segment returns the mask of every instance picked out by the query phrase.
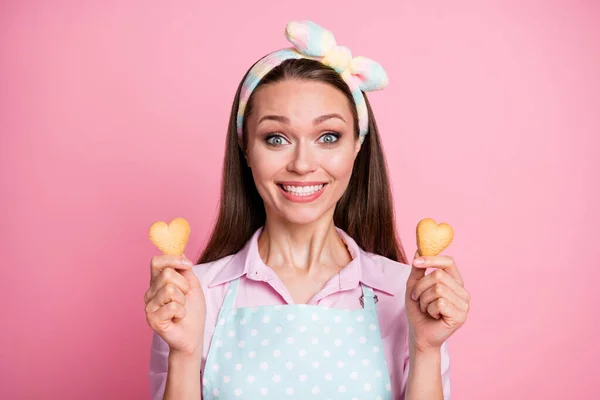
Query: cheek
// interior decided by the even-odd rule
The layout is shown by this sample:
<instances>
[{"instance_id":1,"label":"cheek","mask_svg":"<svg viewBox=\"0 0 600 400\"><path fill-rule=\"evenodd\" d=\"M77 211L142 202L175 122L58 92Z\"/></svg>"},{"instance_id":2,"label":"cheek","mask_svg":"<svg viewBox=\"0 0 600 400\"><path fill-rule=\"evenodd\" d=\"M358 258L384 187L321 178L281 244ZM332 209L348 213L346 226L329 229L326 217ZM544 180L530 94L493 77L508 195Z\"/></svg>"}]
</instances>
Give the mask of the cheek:
<instances>
[{"instance_id":1,"label":"cheek","mask_svg":"<svg viewBox=\"0 0 600 400\"><path fill-rule=\"evenodd\" d=\"M353 152L334 152L326 157L324 157L321 164L326 171L332 176L336 179L340 180L344 180L348 179L351 175L353 167L354 161Z\"/></svg>"},{"instance_id":2,"label":"cheek","mask_svg":"<svg viewBox=\"0 0 600 400\"><path fill-rule=\"evenodd\" d=\"M249 161L252 168L252 173L257 181L261 181L270 179L279 171L283 168L285 168L287 161L283 152L269 152L269 154L258 149L257 151L253 151L249 157Z\"/></svg>"}]
</instances>

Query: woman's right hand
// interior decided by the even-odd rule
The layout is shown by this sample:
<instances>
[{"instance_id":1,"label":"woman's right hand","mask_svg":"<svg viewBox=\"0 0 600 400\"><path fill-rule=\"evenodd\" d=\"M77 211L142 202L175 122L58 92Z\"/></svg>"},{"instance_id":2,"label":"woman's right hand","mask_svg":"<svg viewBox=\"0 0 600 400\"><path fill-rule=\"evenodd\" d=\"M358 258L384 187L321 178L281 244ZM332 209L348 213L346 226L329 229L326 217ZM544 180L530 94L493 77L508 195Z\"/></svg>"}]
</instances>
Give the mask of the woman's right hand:
<instances>
[{"instance_id":1,"label":"woman's right hand","mask_svg":"<svg viewBox=\"0 0 600 400\"><path fill-rule=\"evenodd\" d=\"M202 356L204 329L206 311L204 295L199 281L192 270L193 264L186 256L161 255L153 257L151 261L151 274L150 287L146 292L144 298L146 305L146 318L150 327L161 336L170 347L170 351L191 356Z\"/></svg>"}]
</instances>

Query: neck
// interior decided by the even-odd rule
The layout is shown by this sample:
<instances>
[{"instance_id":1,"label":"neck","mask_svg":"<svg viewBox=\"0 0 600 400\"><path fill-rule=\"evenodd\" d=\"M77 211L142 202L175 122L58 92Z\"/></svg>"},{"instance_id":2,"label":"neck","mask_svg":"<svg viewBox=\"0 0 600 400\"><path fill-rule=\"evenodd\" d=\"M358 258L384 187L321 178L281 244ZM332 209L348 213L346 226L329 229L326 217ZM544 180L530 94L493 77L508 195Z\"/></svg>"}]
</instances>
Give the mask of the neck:
<instances>
[{"instance_id":1,"label":"neck","mask_svg":"<svg viewBox=\"0 0 600 400\"><path fill-rule=\"evenodd\" d=\"M259 253L264 262L273 269L286 269L291 268L308 272L313 269L318 269L322 266L342 266L347 264L351 259L345 244L336 231L332 218L323 218L308 224L296 224L267 217L264 228L258 240Z\"/></svg>"}]
</instances>

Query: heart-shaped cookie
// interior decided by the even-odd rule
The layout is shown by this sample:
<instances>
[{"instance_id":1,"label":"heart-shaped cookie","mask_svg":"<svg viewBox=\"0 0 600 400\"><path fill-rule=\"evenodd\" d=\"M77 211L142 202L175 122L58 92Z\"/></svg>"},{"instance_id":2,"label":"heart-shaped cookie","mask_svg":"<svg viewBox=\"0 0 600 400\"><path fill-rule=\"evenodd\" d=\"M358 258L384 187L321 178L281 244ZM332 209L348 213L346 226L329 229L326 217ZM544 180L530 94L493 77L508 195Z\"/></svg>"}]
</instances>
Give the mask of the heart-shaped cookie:
<instances>
[{"instance_id":1,"label":"heart-shaped cookie","mask_svg":"<svg viewBox=\"0 0 600 400\"><path fill-rule=\"evenodd\" d=\"M416 231L417 237L417 244L420 256L435 256L442 252L452 242L454 235L453 229L448 223L442 223L438 224L431 218L425 218L418 223Z\"/></svg>"},{"instance_id":2,"label":"heart-shaped cookie","mask_svg":"<svg viewBox=\"0 0 600 400\"><path fill-rule=\"evenodd\" d=\"M186 219L178 217L174 219L167 225L165 222L161 221L154 222L149 229L149 238L155 246L165 254L172 255L182 255L189 238L190 230L190 225Z\"/></svg>"}]
</instances>

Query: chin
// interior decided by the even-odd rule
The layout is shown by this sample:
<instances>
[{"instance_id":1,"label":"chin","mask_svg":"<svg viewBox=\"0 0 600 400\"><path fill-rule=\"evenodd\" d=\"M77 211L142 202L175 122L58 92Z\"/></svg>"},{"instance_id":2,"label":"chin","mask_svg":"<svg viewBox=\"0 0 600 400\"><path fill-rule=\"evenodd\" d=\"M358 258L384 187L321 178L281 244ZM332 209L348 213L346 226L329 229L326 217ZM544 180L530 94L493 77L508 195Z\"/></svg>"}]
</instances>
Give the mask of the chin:
<instances>
[{"instance_id":1,"label":"chin","mask_svg":"<svg viewBox=\"0 0 600 400\"><path fill-rule=\"evenodd\" d=\"M298 213L291 212L283 214L283 218L290 223L300 225L310 224L315 222L319 220L323 215L322 213L317 214L311 213Z\"/></svg>"},{"instance_id":2,"label":"chin","mask_svg":"<svg viewBox=\"0 0 600 400\"><path fill-rule=\"evenodd\" d=\"M325 214L323 210L312 210L308 209L300 210L286 209L288 210L280 210L280 217L289 223L297 225L304 225L313 223L321 219Z\"/></svg>"}]
</instances>

